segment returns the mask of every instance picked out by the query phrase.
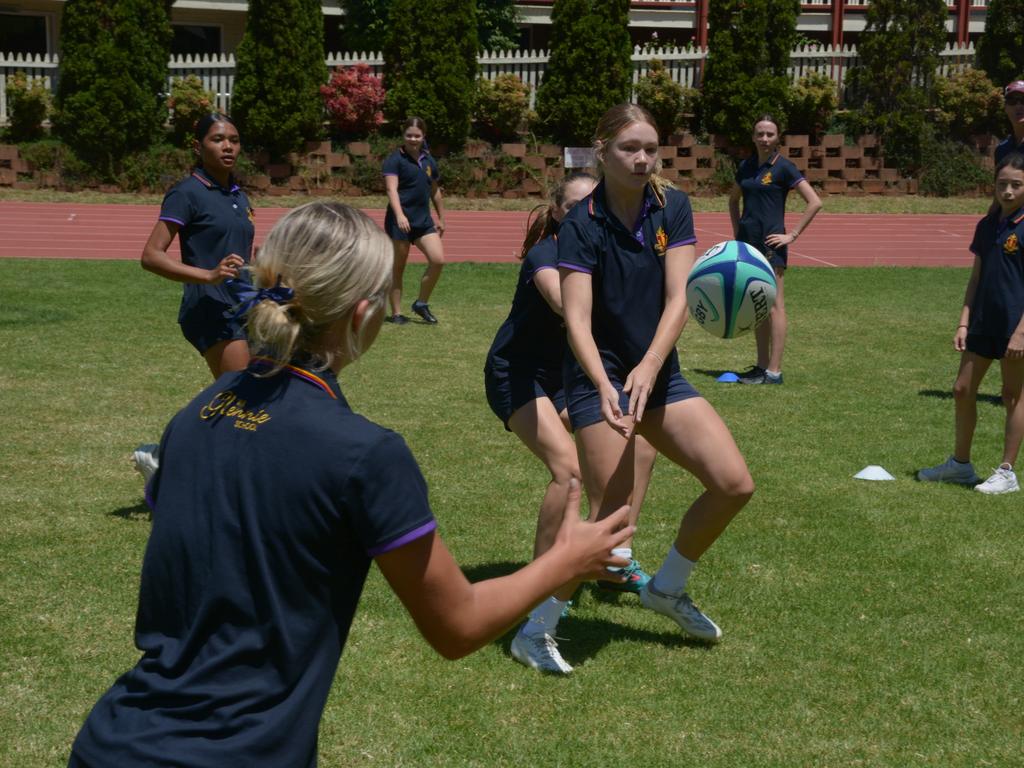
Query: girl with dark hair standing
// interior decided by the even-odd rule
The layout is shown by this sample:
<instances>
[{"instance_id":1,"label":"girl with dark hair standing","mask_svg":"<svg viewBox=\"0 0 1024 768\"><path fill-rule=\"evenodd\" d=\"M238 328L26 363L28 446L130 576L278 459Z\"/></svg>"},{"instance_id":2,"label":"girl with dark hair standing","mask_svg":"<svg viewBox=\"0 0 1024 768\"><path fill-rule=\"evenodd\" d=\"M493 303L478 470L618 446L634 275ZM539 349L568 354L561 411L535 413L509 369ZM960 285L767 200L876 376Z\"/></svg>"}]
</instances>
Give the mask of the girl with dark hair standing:
<instances>
[{"instance_id":1,"label":"girl with dark hair standing","mask_svg":"<svg viewBox=\"0 0 1024 768\"><path fill-rule=\"evenodd\" d=\"M553 190L550 203L536 208L519 256L523 261L510 314L497 333L485 364L485 388L492 411L546 467L551 475L539 512L534 547L535 559L550 548L558 529L571 480L580 478L580 469L568 419L563 378L563 365L567 350L562 314L561 290L558 277L557 238L558 224L578 202L590 194L598 180L588 174L576 171L565 176ZM558 652L554 633L574 590L562 590L535 607L512 642L511 653L519 662L542 671L567 674L573 670ZM635 525L651 475L657 452L642 438L636 438L636 477L631 502L630 522ZM639 593L649 579L633 556L631 539L623 542L615 553L631 562L621 573L625 581L598 581L600 587Z\"/></svg>"},{"instance_id":2,"label":"girl with dark hair standing","mask_svg":"<svg viewBox=\"0 0 1024 768\"><path fill-rule=\"evenodd\" d=\"M784 300L784 278L788 262L788 248L809 225L822 207L820 198L792 162L779 153L781 133L778 121L766 113L755 121L752 138L757 151L740 164L729 198L729 208L735 238L756 248L768 259L775 273L777 288L776 298L767 320L755 329L757 363L738 377L740 382L746 384L783 384L782 361L787 331L787 318ZM791 189L796 189L806 202L805 213L791 233L786 233L784 219L787 195ZM739 204L741 197L743 202L742 217Z\"/></svg>"},{"instance_id":3,"label":"girl with dark hair standing","mask_svg":"<svg viewBox=\"0 0 1024 768\"><path fill-rule=\"evenodd\" d=\"M417 300L411 305L411 310L426 323L435 325L438 321L429 308L429 299L440 277L444 264L444 253L441 240L445 227L442 197L439 185L440 175L438 165L425 147L426 125L420 117L409 117L403 125L403 145L388 155L383 164L383 173L388 203L384 227L393 244L394 252L393 283L390 298L391 315L386 319L393 324L405 324L410 319L401 313L402 282L411 244L415 244L427 259L428 265L421 279ZM436 225L431 216L429 207L432 201L438 215Z\"/></svg>"},{"instance_id":4,"label":"girl with dark hair standing","mask_svg":"<svg viewBox=\"0 0 1024 768\"><path fill-rule=\"evenodd\" d=\"M254 212L246 195L234 180L233 173L241 148L238 130L228 116L212 113L199 120L194 128L194 148L198 161L190 176L173 186L165 195L159 216L142 253L141 264L144 269L184 285L178 319L183 335L204 358L214 379L227 371L244 370L250 361L244 328L240 320L226 318L225 313L237 302L224 281L238 277L243 266L249 262L254 238ZM142 445L133 454L134 465L148 481L156 468L156 445ZM168 250L176 235L180 241L181 259L171 255Z\"/></svg>"}]
</instances>

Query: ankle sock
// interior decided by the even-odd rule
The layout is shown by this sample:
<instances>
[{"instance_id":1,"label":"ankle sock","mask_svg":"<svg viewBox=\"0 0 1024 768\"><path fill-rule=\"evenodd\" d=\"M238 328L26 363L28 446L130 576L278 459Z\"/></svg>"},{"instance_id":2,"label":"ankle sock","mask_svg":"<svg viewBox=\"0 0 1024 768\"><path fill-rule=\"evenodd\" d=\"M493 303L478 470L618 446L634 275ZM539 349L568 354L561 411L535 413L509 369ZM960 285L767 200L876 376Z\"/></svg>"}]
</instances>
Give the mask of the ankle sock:
<instances>
[{"instance_id":1,"label":"ankle sock","mask_svg":"<svg viewBox=\"0 0 1024 768\"><path fill-rule=\"evenodd\" d=\"M560 618L567 602L559 600L552 595L531 611L527 621L520 630L523 634L532 636L545 633L554 636Z\"/></svg>"},{"instance_id":2,"label":"ankle sock","mask_svg":"<svg viewBox=\"0 0 1024 768\"><path fill-rule=\"evenodd\" d=\"M669 550L663 563L653 578L654 585L657 590L668 595L678 596L684 594L691 573L696 563L680 554L673 545Z\"/></svg>"}]
</instances>

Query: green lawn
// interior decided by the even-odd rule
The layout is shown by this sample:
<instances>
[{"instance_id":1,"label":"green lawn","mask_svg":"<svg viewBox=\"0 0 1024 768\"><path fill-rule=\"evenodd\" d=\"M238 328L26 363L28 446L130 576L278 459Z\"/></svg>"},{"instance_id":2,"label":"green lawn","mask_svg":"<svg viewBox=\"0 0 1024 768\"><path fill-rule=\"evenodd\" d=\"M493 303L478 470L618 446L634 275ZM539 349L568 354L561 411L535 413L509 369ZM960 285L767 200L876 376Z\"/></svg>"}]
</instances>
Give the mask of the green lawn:
<instances>
[{"instance_id":1,"label":"green lawn","mask_svg":"<svg viewBox=\"0 0 1024 768\"><path fill-rule=\"evenodd\" d=\"M631 596L609 599L590 592L559 630L565 657L577 670L568 680L540 676L510 660L507 637L460 662L446 662L430 651L376 571L372 571L323 721L320 746L322 766L909 766L1015 766L1024 763L1021 496L995 497L913 481L914 469L946 458L952 442L951 384L958 360L951 347L966 269L793 269L786 282L791 328L783 388L716 385L714 375L752 363L754 340L719 341L690 326L679 341L684 370L729 423L759 485L755 498L703 560L690 585L694 597L725 630L724 641L712 650L685 641L667 619L642 609ZM0 260L0 654L0 767L63 766L73 735L99 694L137 659L132 637L139 567L150 523L127 453L138 443L156 440L165 421L208 381L206 368L173 323L180 289L128 263ZM504 573L529 557L537 506L546 480L544 469L496 420L485 405L481 368L491 337L508 310L515 279L513 266L459 264L447 269L433 302L440 326L387 326L367 358L341 375L353 407L405 436L424 469L444 537L471 579ZM635 544L642 563L655 569L698 485L684 473L659 459ZM999 460L1003 414L995 371L983 388L974 462L983 473ZM894 482L859 482L851 476L867 464L880 464L897 477Z\"/></svg>"}]
</instances>

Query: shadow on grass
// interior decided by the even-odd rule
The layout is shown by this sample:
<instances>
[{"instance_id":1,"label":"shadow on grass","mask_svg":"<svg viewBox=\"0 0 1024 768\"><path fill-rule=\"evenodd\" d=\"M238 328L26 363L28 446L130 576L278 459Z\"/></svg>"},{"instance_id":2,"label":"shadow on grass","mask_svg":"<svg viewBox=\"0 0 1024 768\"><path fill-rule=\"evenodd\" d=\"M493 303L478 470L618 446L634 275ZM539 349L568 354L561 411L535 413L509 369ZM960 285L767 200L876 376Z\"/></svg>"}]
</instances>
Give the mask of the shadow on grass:
<instances>
[{"instance_id":1,"label":"shadow on grass","mask_svg":"<svg viewBox=\"0 0 1024 768\"><path fill-rule=\"evenodd\" d=\"M953 391L945 390L923 389L918 392L919 396L948 400L953 400ZM979 393L976 398L977 402L982 402L1002 407L1003 403L1001 396L984 394Z\"/></svg>"},{"instance_id":2,"label":"shadow on grass","mask_svg":"<svg viewBox=\"0 0 1024 768\"><path fill-rule=\"evenodd\" d=\"M558 631L561 648L570 664L581 664L597 656L603 647L612 642L621 641L653 643L667 647L684 646L706 651L711 647L705 643L682 635L666 617L666 631L653 631L617 624L602 618L583 618L576 609L560 622ZM645 610L641 605L637 596L602 590L588 584L576 597L630 610ZM507 562L479 564L462 570L471 582L508 575L526 564ZM497 641L506 655L510 655L510 646L516 630L511 630Z\"/></svg>"},{"instance_id":3,"label":"shadow on grass","mask_svg":"<svg viewBox=\"0 0 1024 768\"><path fill-rule=\"evenodd\" d=\"M740 373L737 371L732 371L728 369L710 369L695 368L691 369L687 369L695 373L717 380L722 374L731 372L734 373Z\"/></svg>"},{"instance_id":4,"label":"shadow on grass","mask_svg":"<svg viewBox=\"0 0 1024 768\"><path fill-rule=\"evenodd\" d=\"M143 500L131 506L127 506L112 510L109 514L126 520L137 521L143 520L147 521L151 521L151 510L144 500Z\"/></svg>"}]
</instances>

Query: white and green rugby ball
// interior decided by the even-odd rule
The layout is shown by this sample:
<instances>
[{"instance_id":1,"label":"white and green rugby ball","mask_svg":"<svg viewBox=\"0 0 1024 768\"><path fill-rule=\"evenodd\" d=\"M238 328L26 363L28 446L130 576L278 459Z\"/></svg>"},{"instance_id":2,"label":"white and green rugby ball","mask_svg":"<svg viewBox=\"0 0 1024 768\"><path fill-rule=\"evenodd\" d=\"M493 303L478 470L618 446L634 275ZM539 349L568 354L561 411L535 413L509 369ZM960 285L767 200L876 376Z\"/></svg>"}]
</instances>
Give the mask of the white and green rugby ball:
<instances>
[{"instance_id":1,"label":"white and green rugby ball","mask_svg":"<svg viewBox=\"0 0 1024 768\"><path fill-rule=\"evenodd\" d=\"M687 280L686 295L690 315L703 329L719 338L733 338L749 331L767 319L776 296L776 282L773 269L766 258L754 247L744 242L731 240L718 243L707 250L694 264Z\"/></svg>"}]
</instances>

